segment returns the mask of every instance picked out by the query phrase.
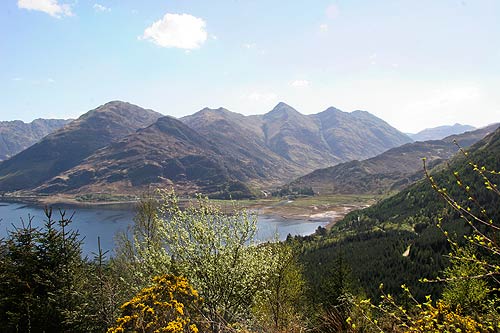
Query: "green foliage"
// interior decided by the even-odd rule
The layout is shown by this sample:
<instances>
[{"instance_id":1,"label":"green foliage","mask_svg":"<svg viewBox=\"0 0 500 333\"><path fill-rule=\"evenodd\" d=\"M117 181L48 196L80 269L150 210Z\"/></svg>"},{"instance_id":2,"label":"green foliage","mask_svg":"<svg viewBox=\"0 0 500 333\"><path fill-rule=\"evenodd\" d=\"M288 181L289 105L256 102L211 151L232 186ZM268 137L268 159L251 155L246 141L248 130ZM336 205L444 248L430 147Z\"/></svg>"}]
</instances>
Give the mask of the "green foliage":
<instances>
[{"instance_id":1,"label":"green foliage","mask_svg":"<svg viewBox=\"0 0 500 333\"><path fill-rule=\"evenodd\" d=\"M119 307L122 303L131 293L131 286L124 284L117 273L117 268L113 261L106 258L107 251L103 252L100 247L100 241L98 237L99 248L93 261L88 262L85 269L86 275L85 283L82 287L80 291L85 302L80 307L76 315L78 319L74 331L77 332L103 332L114 323L120 312Z\"/></svg>"},{"instance_id":2,"label":"green foliage","mask_svg":"<svg viewBox=\"0 0 500 333\"><path fill-rule=\"evenodd\" d=\"M272 192L272 196L278 197L293 196L314 196L315 192L313 191L312 187L308 186L309 187L296 187L298 186L290 187L288 186Z\"/></svg>"},{"instance_id":3,"label":"green foliage","mask_svg":"<svg viewBox=\"0 0 500 333\"><path fill-rule=\"evenodd\" d=\"M486 273L483 267L476 262L471 260L461 260L452 256L451 260L451 264L444 272L444 278L447 282L442 296L445 303L450 305L454 309L460 308L465 313L470 315L475 314L484 313L488 311L487 306L489 305L487 299L492 291L487 281L483 279L471 278L470 277L482 276ZM476 258L476 252L473 247L468 247L455 249L459 257L470 258Z\"/></svg>"},{"instance_id":4,"label":"green foliage","mask_svg":"<svg viewBox=\"0 0 500 333\"><path fill-rule=\"evenodd\" d=\"M5 332L29 331L34 332L54 331L64 332L77 326L77 314L79 307L84 301L81 294L84 278L84 261L81 257L80 242L78 232L68 231L72 218L67 218L65 212L61 212L58 221L54 220L52 216L52 210L46 209L46 221L42 228L33 227L31 217L22 226L10 232L9 237L1 242L0 279L0 325Z\"/></svg>"},{"instance_id":5,"label":"green foliage","mask_svg":"<svg viewBox=\"0 0 500 333\"><path fill-rule=\"evenodd\" d=\"M430 296L426 297L428 301L421 303L410 294L410 289L402 284L402 288L410 298L412 305L402 305L390 294L383 294L381 303L375 305L369 300L359 301L355 304L368 304L380 314L380 319L370 314L363 315L377 328L382 331L394 325L404 328L404 332L497 332L500 328L500 316L498 310L498 299L496 292L500 286L497 277L500 273L499 259L500 249L496 241L500 227L492 216L498 216L498 200L500 193L492 178L500 173L479 166L469 158L469 154L462 150L463 156L458 168L462 169L469 167L468 171L454 171L452 175L455 185L449 189L439 184L447 179L442 172L431 176L424 163L425 173L434 191L442 198L448 209L447 219L440 217L436 225L452 248L449 255L451 264L444 272L444 278L436 278L433 282L444 282L446 286L441 299L433 303ZM462 234L453 233L444 226L446 222L453 223L456 212L469 228L469 232ZM479 151L475 156L483 156L484 151ZM479 179L481 185L476 185ZM424 278L425 283L430 280ZM354 326L357 324L350 320Z\"/></svg>"},{"instance_id":6,"label":"green foliage","mask_svg":"<svg viewBox=\"0 0 500 333\"><path fill-rule=\"evenodd\" d=\"M254 326L265 332L302 332L305 327L304 319L302 314L305 301L305 281L303 277L303 269L298 260L298 248L288 243L277 243L265 244L271 251L271 261L272 272L268 278L265 288L258 293L253 310L254 318Z\"/></svg>"},{"instance_id":7,"label":"green foliage","mask_svg":"<svg viewBox=\"0 0 500 333\"><path fill-rule=\"evenodd\" d=\"M124 301L148 285L148 280L155 276L167 273L186 277L199 292L204 304L199 310L208 331L221 332L237 325L241 327L258 326L252 317L259 316L268 320L268 327L289 327L299 317L296 302L302 295L302 285L301 270L296 260L296 254L288 247L278 243L258 244L254 241L257 220L255 216L236 206L222 208L201 195L181 209L178 198L174 192L161 191L157 196L146 195L139 204L135 223L128 237L122 236L117 251L117 256L109 262L111 269L118 278L119 289L128 291L117 296Z\"/></svg>"},{"instance_id":8,"label":"green foliage","mask_svg":"<svg viewBox=\"0 0 500 333\"><path fill-rule=\"evenodd\" d=\"M134 219L134 224L127 234L120 234L117 239L116 254L111 263L112 269L115 270L123 283L122 288L128 291L127 299L146 286L153 277L164 273L170 271L170 255L167 251L167 244L163 235L162 226L164 222L159 215L159 200L151 193L145 193L137 204L136 209L137 213Z\"/></svg>"},{"instance_id":9,"label":"green foliage","mask_svg":"<svg viewBox=\"0 0 500 333\"><path fill-rule=\"evenodd\" d=\"M204 300L203 312L209 323L212 332L219 332L227 325L243 321L248 318L250 309L257 293L265 288L268 276L272 273L272 252L270 247L258 246L253 242L256 230L256 217L243 210L232 209L230 214L226 214L217 206L200 196L184 210L180 209L177 196L172 192L163 192L161 210L163 215L161 227L161 232L172 258L173 271L188 278Z\"/></svg>"}]
</instances>

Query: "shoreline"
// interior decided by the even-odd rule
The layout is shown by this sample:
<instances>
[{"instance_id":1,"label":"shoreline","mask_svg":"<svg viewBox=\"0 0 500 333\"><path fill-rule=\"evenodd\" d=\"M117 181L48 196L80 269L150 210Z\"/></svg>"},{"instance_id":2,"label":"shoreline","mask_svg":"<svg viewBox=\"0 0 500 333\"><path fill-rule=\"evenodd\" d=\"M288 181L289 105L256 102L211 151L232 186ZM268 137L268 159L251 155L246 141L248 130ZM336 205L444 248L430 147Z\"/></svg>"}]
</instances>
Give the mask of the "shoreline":
<instances>
[{"instance_id":1,"label":"shoreline","mask_svg":"<svg viewBox=\"0 0 500 333\"><path fill-rule=\"evenodd\" d=\"M284 220L298 220L314 222L326 222L325 228L329 229L339 221L347 214L352 211L369 207L374 201L374 199L345 196L333 196L329 197L314 197L298 198L294 200L283 198L225 201L217 200L216 202L226 209L228 205L236 202L237 207L254 211L260 216L267 216L273 218L278 218ZM69 196L63 195L57 195L55 196L1 196L0 201L25 204L39 207L60 205L86 209L127 206L127 209L132 210L138 200L94 201L81 201Z\"/></svg>"}]
</instances>

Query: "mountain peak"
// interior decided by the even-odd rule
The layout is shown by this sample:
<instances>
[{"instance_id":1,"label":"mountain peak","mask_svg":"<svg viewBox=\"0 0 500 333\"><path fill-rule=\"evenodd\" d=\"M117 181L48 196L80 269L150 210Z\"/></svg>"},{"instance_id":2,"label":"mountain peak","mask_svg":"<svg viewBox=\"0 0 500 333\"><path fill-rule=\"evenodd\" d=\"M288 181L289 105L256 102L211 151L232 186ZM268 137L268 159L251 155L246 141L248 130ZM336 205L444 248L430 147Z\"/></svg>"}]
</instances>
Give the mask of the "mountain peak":
<instances>
[{"instance_id":1,"label":"mountain peak","mask_svg":"<svg viewBox=\"0 0 500 333\"><path fill-rule=\"evenodd\" d=\"M416 141L439 140L452 135L456 134L460 134L469 131L476 130L473 126L468 125L464 125L457 123L453 125L444 125L432 128L427 128L415 134L411 134L410 137Z\"/></svg>"},{"instance_id":2,"label":"mountain peak","mask_svg":"<svg viewBox=\"0 0 500 333\"><path fill-rule=\"evenodd\" d=\"M293 114L297 115L297 114L301 115L302 114L289 105L283 102L279 102L271 111L264 115L266 117L273 116L288 115Z\"/></svg>"},{"instance_id":3,"label":"mountain peak","mask_svg":"<svg viewBox=\"0 0 500 333\"><path fill-rule=\"evenodd\" d=\"M223 107L216 108L212 108L206 107L201 110L197 112L201 114L206 113L217 113L219 114L232 113L232 112Z\"/></svg>"},{"instance_id":4,"label":"mountain peak","mask_svg":"<svg viewBox=\"0 0 500 333\"><path fill-rule=\"evenodd\" d=\"M332 106L329 107L320 113L347 113L339 109Z\"/></svg>"},{"instance_id":5,"label":"mountain peak","mask_svg":"<svg viewBox=\"0 0 500 333\"><path fill-rule=\"evenodd\" d=\"M117 100L112 100L114 101L110 101L99 106L95 109L93 110L100 111L106 111L112 109L120 108L121 109L126 108L137 107L139 107L135 105L128 102Z\"/></svg>"},{"instance_id":6,"label":"mountain peak","mask_svg":"<svg viewBox=\"0 0 500 333\"><path fill-rule=\"evenodd\" d=\"M274 110L286 110L290 109L295 110L294 108L289 105L283 102L279 102L273 109Z\"/></svg>"}]
</instances>

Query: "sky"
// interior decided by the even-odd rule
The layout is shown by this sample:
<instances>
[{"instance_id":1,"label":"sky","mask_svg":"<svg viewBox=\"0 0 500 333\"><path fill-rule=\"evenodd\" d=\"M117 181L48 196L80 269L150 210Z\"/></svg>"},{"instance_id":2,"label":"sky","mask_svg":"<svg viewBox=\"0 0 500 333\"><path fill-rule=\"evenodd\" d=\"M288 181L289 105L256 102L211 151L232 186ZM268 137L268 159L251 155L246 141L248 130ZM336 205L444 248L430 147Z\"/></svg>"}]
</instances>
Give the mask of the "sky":
<instances>
[{"instance_id":1,"label":"sky","mask_svg":"<svg viewBox=\"0 0 500 333\"><path fill-rule=\"evenodd\" d=\"M1 0L0 5L0 120L32 120L36 118L74 118L111 100L122 100L175 117L191 114L205 107L223 107L246 115L267 113L281 100L305 114L318 113L331 106L347 111L366 110L404 132L414 133L425 128L457 123L481 126L500 121L500 0L329 0L211 0Z\"/></svg>"}]
</instances>

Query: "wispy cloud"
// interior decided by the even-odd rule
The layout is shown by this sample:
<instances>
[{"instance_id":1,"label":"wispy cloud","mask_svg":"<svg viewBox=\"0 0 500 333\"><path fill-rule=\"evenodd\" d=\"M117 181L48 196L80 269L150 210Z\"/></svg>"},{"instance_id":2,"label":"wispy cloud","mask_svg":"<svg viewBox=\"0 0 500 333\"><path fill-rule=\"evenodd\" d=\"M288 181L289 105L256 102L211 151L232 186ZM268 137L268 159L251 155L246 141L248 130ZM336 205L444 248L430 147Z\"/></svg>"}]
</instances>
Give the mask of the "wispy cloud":
<instances>
[{"instance_id":1,"label":"wispy cloud","mask_svg":"<svg viewBox=\"0 0 500 333\"><path fill-rule=\"evenodd\" d=\"M94 10L97 12L110 12L111 10L111 8L109 8L103 5L96 3L93 6Z\"/></svg>"},{"instance_id":2,"label":"wispy cloud","mask_svg":"<svg viewBox=\"0 0 500 333\"><path fill-rule=\"evenodd\" d=\"M322 24L320 24L319 28L321 32L328 32L329 28L328 24L324 23Z\"/></svg>"},{"instance_id":3,"label":"wispy cloud","mask_svg":"<svg viewBox=\"0 0 500 333\"><path fill-rule=\"evenodd\" d=\"M299 79L300 80L295 80L291 82L290 81L290 86L298 88L307 87L309 87L311 83L307 80Z\"/></svg>"},{"instance_id":4,"label":"wispy cloud","mask_svg":"<svg viewBox=\"0 0 500 333\"><path fill-rule=\"evenodd\" d=\"M277 100L277 96L275 93L269 92L253 92L244 97L250 100L260 102L269 102Z\"/></svg>"},{"instance_id":5,"label":"wispy cloud","mask_svg":"<svg viewBox=\"0 0 500 333\"><path fill-rule=\"evenodd\" d=\"M68 4L59 4L57 0L18 0L17 4L18 8L30 10L40 11L48 14L54 17L59 18L66 16L74 16L71 10L71 6Z\"/></svg>"},{"instance_id":6,"label":"wispy cloud","mask_svg":"<svg viewBox=\"0 0 500 333\"><path fill-rule=\"evenodd\" d=\"M254 43L245 43L244 42L243 47L247 49L252 49L256 48L257 45Z\"/></svg>"},{"instance_id":7,"label":"wispy cloud","mask_svg":"<svg viewBox=\"0 0 500 333\"><path fill-rule=\"evenodd\" d=\"M177 48L189 50L200 48L203 43L207 40L206 24L204 20L188 14L175 14L167 13L162 19L155 22L149 27L145 29L144 34L139 39L149 40L159 46L169 48Z\"/></svg>"},{"instance_id":8,"label":"wispy cloud","mask_svg":"<svg viewBox=\"0 0 500 333\"><path fill-rule=\"evenodd\" d=\"M11 81L18 82L24 84L37 85L41 85L52 84L56 83L56 80L52 79L54 78L38 79L27 79L20 77L15 77L11 79L13 80Z\"/></svg>"}]
</instances>

